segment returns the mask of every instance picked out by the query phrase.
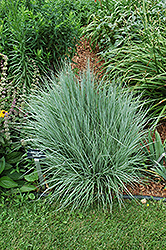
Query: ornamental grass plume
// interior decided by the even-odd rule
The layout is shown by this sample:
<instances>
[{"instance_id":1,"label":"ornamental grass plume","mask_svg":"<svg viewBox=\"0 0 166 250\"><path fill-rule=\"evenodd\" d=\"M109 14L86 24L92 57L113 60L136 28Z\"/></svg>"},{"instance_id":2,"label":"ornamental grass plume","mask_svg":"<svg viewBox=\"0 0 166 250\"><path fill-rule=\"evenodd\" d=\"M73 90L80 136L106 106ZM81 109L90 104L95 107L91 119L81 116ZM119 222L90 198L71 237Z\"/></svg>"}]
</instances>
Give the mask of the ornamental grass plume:
<instances>
[{"instance_id":1,"label":"ornamental grass plume","mask_svg":"<svg viewBox=\"0 0 166 250\"><path fill-rule=\"evenodd\" d=\"M143 159L143 153L139 142L144 139L146 131L144 129L147 122L146 113L143 109L143 105L138 98L134 98L131 93L127 92L114 84L102 82L102 80L98 83L94 76L90 73L90 69L78 80L75 76L70 67L65 67L56 79L52 78L50 82L45 81L45 87L40 89L31 95L25 132L31 147L40 149L46 153L46 158L43 162L43 173L45 174L49 187L52 191L51 200L57 202L62 207L70 206L71 209L86 209L97 203L103 209L112 209L113 197L116 197L121 205L122 201L121 196L123 190L127 190L127 185L140 181L140 171L144 169L142 165Z\"/></svg>"}]
</instances>

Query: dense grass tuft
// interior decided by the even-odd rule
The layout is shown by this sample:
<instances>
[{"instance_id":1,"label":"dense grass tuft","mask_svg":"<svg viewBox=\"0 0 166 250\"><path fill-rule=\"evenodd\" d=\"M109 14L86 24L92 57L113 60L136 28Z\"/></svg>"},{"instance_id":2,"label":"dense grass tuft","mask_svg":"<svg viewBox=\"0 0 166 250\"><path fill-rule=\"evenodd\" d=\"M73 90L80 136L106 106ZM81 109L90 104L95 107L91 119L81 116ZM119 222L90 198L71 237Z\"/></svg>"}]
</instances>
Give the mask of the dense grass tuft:
<instances>
[{"instance_id":1,"label":"dense grass tuft","mask_svg":"<svg viewBox=\"0 0 166 250\"><path fill-rule=\"evenodd\" d=\"M139 172L143 158L142 151L140 147L140 140L144 138L145 130L143 130L147 122L145 113L139 100L134 98L131 94L116 86L102 82L97 83L94 77L91 75L90 70L78 81L69 66L60 73L59 79L52 79L51 83L45 83L46 88L39 90L36 94L31 96L28 123L28 136L32 141L32 146L45 151L47 156L45 162L44 170L49 187L53 190L52 198L60 203L64 206L72 205L72 209L79 208L85 209L96 202L104 208L112 208L113 196L117 197L119 204L121 204L120 193L126 188L126 184L139 181Z\"/></svg>"}]
</instances>

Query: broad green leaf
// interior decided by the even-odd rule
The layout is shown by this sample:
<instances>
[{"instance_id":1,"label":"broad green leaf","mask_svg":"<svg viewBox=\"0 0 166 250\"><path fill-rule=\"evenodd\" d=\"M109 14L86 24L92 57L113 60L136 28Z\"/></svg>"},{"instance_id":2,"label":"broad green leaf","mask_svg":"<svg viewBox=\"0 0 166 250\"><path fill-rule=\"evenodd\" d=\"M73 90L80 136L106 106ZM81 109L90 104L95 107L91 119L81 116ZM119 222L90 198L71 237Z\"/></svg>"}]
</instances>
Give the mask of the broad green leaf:
<instances>
[{"instance_id":1,"label":"broad green leaf","mask_svg":"<svg viewBox=\"0 0 166 250\"><path fill-rule=\"evenodd\" d=\"M148 139L149 143L148 144L151 156L152 155L155 159L155 154L154 143L152 139L152 136L150 130L148 133Z\"/></svg>"},{"instance_id":2,"label":"broad green leaf","mask_svg":"<svg viewBox=\"0 0 166 250\"><path fill-rule=\"evenodd\" d=\"M26 175L24 176L25 180L29 182L33 182L37 180L38 180L38 175L37 171L36 171L28 175Z\"/></svg>"},{"instance_id":3,"label":"broad green leaf","mask_svg":"<svg viewBox=\"0 0 166 250\"><path fill-rule=\"evenodd\" d=\"M5 170L8 170L12 168L14 166L6 162L5 165Z\"/></svg>"},{"instance_id":4,"label":"broad green leaf","mask_svg":"<svg viewBox=\"0 0 166 250\"><path fill-rule=\"evenodd\" d=\"M25 185L21 187L20 190L22 192L28 192L32 191L36 189L36 187L32 185Z\"/></svg>"},{"instance_id":5,"label":"broad green leaf","mask_svg":"<svg viewBox=\"0 0 166 250\"><path fill-rule=\"evenodd\" d=\"M5 142L4 139L2 138L4 137L0 137L0 141L4 146Z\"/></svg>"},{"instance_id":6,"label":"broad green leaf","mask_svg":"<svg viewBox=\"0 0 166 250\"><path fill-rule=\"evenodd\" d=\"M3 156L0 160L0 175L2 173L5 168L5 158Z\"/></svg>"},{"instance_id":7,"label":"broad green leaf","mask_svg":"<svg viewBox=\"0 0 166 250\"><path fill-rule=\"evenodd\" d=\"M13 153L9 153L6 157L6 160L9 164L13 164L19 162L21 159L23 154L20 152L11 152Z\"/></svg>"},{"instance_id":8,"label":"broad green leaf","mask_svg":"<svg viewBox=\"0 0 166 250\"><path fill-rule=\"evenodd\" d=\"M3 172L5 173L4 174L10 177L11 179L15 180L19 180L21 178L22 174L17 172L18 171L13 170L15 171L8 170Z\"/></svg>"},{"instance_id":9,"label":"broad green leaf","mask_svg":"<svg viewBox=\"0 0 166 250\"><path fill-rule=\"evenodd\" d=\"M155 133L155 137L156 141L155 144L156 156L156 160L158 160L158 159L164 151L164 147L162 143L161 138L158 132L157 131L156 129Z\"/></svg>"},{"instance_id":10,"label":"broad green leaf","mask_svg":"<svg viewBox=\"0 0 166 250\"><path fill-rule=\"evenodd\" d=\"M0 186L2 186L4 188L11 188L16 187L19 185L9 177L8 176L4 176L0 178Z\"/></svg>"}]
</instances>

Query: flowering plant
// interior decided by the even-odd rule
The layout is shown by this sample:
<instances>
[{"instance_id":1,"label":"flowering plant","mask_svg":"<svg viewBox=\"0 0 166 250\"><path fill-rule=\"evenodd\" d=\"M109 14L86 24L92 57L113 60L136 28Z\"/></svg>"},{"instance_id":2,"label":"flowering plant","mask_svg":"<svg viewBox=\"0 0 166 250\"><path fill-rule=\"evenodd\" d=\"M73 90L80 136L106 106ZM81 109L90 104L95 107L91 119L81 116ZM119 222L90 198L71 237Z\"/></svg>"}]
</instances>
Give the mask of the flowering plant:
<instances>
[{"instance_id":1,"label":"flowering plant","mask_svg":"<svg viewBox=\"0 0 166 250\"><path fill-rule=\"evenodd\" d=\"M0 54L0 109L0 169L0 187L5 188L9 188L18 187L23 185L22 175L26 171L27 161L23 157L25 152L22 146L23 145L22 141L20 137L20 126L24 119L24 113L25 101L27 97L27 90L23 84L21 89L15 86L13 82L8 80L9 79L7 70L8 60L7 56L1 53ZM37 76L38 72L33 64L35 72L33 82L32 84L34 90L35 89L37 80ZM24 186L24 193L26 189L27 190Z\"/></svg>"},{"instance_id":2,"label":"flowering plant","mask_svg":"<svg viewBox=\"0 0 166 250\"><path fill-rule=\"evenodd\" d=\"M0 115L0 119L1 117L4 118L4 116L8 116L9 114L7 111L3 110L1 110Z\"/></svg>"}]
</instances>

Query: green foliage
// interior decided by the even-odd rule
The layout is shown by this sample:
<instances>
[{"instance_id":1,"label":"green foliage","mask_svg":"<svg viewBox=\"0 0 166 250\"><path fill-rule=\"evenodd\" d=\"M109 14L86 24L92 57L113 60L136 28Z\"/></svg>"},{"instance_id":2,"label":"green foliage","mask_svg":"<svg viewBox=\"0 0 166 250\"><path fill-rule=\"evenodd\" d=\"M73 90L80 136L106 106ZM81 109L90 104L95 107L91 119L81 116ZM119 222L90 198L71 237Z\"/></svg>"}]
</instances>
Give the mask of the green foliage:
<instances>
[{"instance_id":1,"label":"green foliage","mask_svg":"<svg viewBox=\"0 0 166 250\"><path fill-rule=\"evenodd\" d=\"M0 186L4 188L10 188L17 187L18 185L13 179L13 178L9 177L9 175L15 176L14 177L14 179L20 179L19 178L21 175L20 174L16 172L18 174L14 175L16 176L12 175L14 172L13 171L13 167L10 163L6 161L5 157L3 156L0 160Z\"/></svg>"},{"instance_id":2,"label":"green foliage","mask_svg":"<svg viewBox=\"0 0 166 250\"><path fill-rule=\"evenodd\" d=\"M49 188L54 190L52 197L54 201L60 201L61 206L68 206L71 204L73 209L78 208L86 209L96 202L105 209L109 206L111 210L114 194L121 204L120 195L123 189L126 189L126 184L139 181L139 171L143 161L142 150L140 144L141 138L143 139L146 131L143 130L146 122L146 112L143 112L142 105L139 100L134 98L122 89L107 83L99 82L91 75L90 70L78 81L69 66L65 68L60 74L58 79L53 79L50 84L45 81L45 89L40 89L36 94L31 96L29 107L26 130L28 143L32 140L31 147L38 148L46 153L46 158L43 162L43 171L46 177Z\"/></svg>"},{"instance_id":3,"label":"green foliage","mask_svg":"<svg viewBox=\"0 0 166 250\"><path fill-rule=\"evenodd\" d=\"M154 161L157 161L161 155L165 152L166 141L163 143L162 144L161 138L157 130L155 130L155 135L154 139L151 131L148 132L147 138L145 138L145 142L142 142L144 151L145 151L146 155L148 160L150 160L152 165L154 165Z\"/></svg>"},{"instance_id":4,"label":"green foliage","mask_svg":"<svg viewBox=\"0 0 166 250\"><path fill-rule=\"evenodd\" d=\"M26 184L24 185L20 188L20 189L21 192L25 193L26 192L30 192L36 190L36 187L34 185Z\"/></svg>"},{"instance_id":5,"label":"green foliage","mask_svg":"<svg viewBox=\"0 0 166 250\"><path fill-rule=\"evenodd\" d=\"M156 129L155 132L155 136L153 140L152 132L149 131L147 138L146 137L145 142L142 142L143 148L144 152L145 150L146 160L148 160L147 164L150 168L147 169L148 172L153 174L159 176L165 180L166 180L166 167L163 165L165 161L165 157L166 153L165 154L166 148L166 140L162 143L160 135Z\"/></svg>"},{"instance_id":6,"label":"green foliage","mask_svg":"<svg viewBox=\"0 0 166 250\"><path fill-rule=\"evenodd\" d=\"M101 50L100 56L106 61L105 65L105 69L107 72L106 76L111 80L118 78L126 85L130 86L136 93L143 93L143 98L147 100L148 97L151 102L151 109L154 117L160 114L165 115L165 100L166 93L165 86L166 76L165 65L166 47L165 24L166 20L165 3L159 0L154 2L150 0L146 1L134 1L120 0L118 1L111 1L106 9L103 7L101 11L94 14L94 17L90 23L85 29L84 33L91 41L94 46L98 43ZM105 1L102 1L102 6L106 6Z\"/></svg>"},{"instance_id":7,"label":"green foliage","mask_svg":"<svg viewBox=\"0 0 166 250\"><path fill-rule=\"evenodd\" d=\"M101 8L97 12L93 13L89 21L90 21L89 25L83 29L83 33L90 41L92 48L95 48L96 44L98 44L101 51L103 52L108 51L117 47L119 47L126 43L126 39L129 34L133 36L134 35L133 39L137 40L137 33L139 29L143 26L140 18L137 14L137 5L139 5L139 2L127 0L122 1L122 0L117 1L113 0L114 1L102 1Z\"/></svg>"},{"instance_id":8,"label":"green foliage","mask_svg":"<svg viewBox=\"0 0 166 250\"><path fill-rule=\"evenodd\" d=\"M45 70L49 68L53 69L57 63L65 58L69 58L71 59L76 50L76 43L78 43L82 26L86 24L88 17L97 7L93 0L79 1L62 0L46 1L32 0L28 1L24 0L22 1L8 0L4 1L2 0L0 8L0 49L9 59L9 68L8 73L13 81L13 84L17 85L22 89L23 85L27 88L31 87L33 82L34 68L34 63L42 74Z\"/></svg>"},{"instance_id":9,"label":"green foliage","mask_svg":"<svg viewBox=\"0 0 166 250\"><path fill-rule=\"evenodd\" d=\"M38 180L38 175L37 171L33 172L31 174L25 175L24 176L25 180L29 182L33 182L37 180Z\"/></svg>"},{"instance_id":10,"label":"green foliage","mask_svg":"<svg viewBox=\"0 0 166 250\"><path fill-rule=\"evenodd\" d=\"M1 106L0 115L0 156L1 160L4 159L1 163L1 170L0 187L5 188L22 187L22 185L28 182L37 184L37 179L24 180L22 175L29 167L29 165L33 166L33 162L27 162L26 158L23 157L25 151L23 147L24 146L24 141L20 139L20 125L24 120L24 116L27 116L24 112L25 102L28 98L26 94L25 85L19 85L23 88L14 87L15 83L8 81L7 73L8 71L8 57L0 52L1 59L1 63L0 80L1 84L0 89L0 108ZM33 60L32 65L34 72L32 84L34 88L36 88L38 81L37 77L38 71ZM24 185L23 191L29 192L29 185ZM33 190L37 188L34 185ZM33 91L32 87L29 91Z\"/></svg>"},{"instance_id":11,"label":"green foliage","mask_svg":"<svg viewBox=\"0 0 166 250\"><path fill-rule=\"evenodd\" d=\"M98 4L95 4L94 0L72 0L74 1L66 0L47 0L49 1L43 0L27 0L29 1L24 1L25 6L30 10L36 13L39 12L43 8L40 6L44 6L46 4L47 8L50 5L57 5L60 10L61 7L63 14L65 13L70 14L68 13L73 12L75 15L76 21L77 21L82 25L80 26L84 26L87 24L89 16L100 8Z\"/></svg>"},{"instance_id":12,"label":"green foliage","mask_svg":"<svg viewBox=\"0 0 166 250\"><path fill-rule=\"evenodd\" d=\"M15 143L10 143L12 142L3 139L0 143L0 186L3 188L8 188L8 189L16 187L20 188L21 193L22 192L29 192L36 189L38 177L36 171L35 172L31 170L31 173L27 174L24 177L24 174L29 167L29 163L32 170L33 166L33 165L32 161L28 163L28 161L25 157L27 156L24 153L24 152L23 148L21 148L15 147ZM31 184L36 184L36 186L35 186Z\"/></svg>"},{"instance_id":13,"label":"green foliage","mask_svg":"<svg viewBox=\"0 0 166 250\"><path fill-rule=\"evenodd\" d=\"M32 9L32 7L27 8L26 1L11 1L7 0L3 6L3 10L0 11L0 21L1 25L0 34L1 38L0 43L1 50L9 57L9 73L16 85L30 87L33 81L33 60L42 73L47 67L53 67L53 64L65 57L71 58L75 51L75 47L80 34L80 23L75 13L70 6L70 1L65 0L61 1L37 2Z\"/></svg>"},{"instance_id":14,"label":"green foliage","mask_svg":"<svg viewBox=\"0 0 166 250\"><path fill-rule=\"evenodd\" d=\"M136 44L128 40L128 44L119 49L115 49L109 52L106 52L105 55L107 59L105 66L112 79L117 77L121 79L124 83L129 85L132 89L138 93L142 92L145 99L149 98L152 101L151 108L155 115L159 115L161 113L165 114L165 98L166 94L165 83L166 78L165 63L165 57L166 53L165 44L166 44L165 29L159 30L159 25L157 34L156 32L156 26L151 25L151 32L150 37L148 34L147 41Z\"/></svg>"},{"instance_id":15,"label":"green foliage","mask_svg":"<svg viewBox=\"0 0 166 250\"><path fill-rule=\"evenodd\" d=\"M157 162L156 161L156 165L150 170L153 171L154 174L164 179L165 181L166 179L166 167Z\"/></svg>"}]
</instances>

